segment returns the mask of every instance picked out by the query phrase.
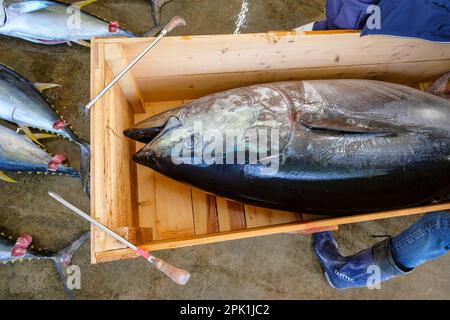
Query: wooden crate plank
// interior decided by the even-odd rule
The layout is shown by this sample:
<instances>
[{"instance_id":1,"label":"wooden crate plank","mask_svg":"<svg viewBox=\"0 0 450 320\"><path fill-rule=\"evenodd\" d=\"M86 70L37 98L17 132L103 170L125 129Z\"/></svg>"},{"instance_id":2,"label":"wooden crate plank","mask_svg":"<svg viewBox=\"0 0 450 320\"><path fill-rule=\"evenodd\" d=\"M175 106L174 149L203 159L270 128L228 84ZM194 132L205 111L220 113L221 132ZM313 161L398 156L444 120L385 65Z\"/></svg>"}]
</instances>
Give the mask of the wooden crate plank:
<instances>
[{"instance_id":1,"label":"wooden crate plank","mask_svg":"<svg viewBox=\"0 0 450 320\"><path fill-rule=\"evenodd\" d=\"M143 166L139 166L140 172L146 172L147 177L153 176L153 186L147 181L147 188L148 192L154 191L154 205L151 210L154 208L154 239L167 239L194 235L194 225L192 201L191 192L190 188L184 185L155 172L148 168ZM168 101L159 103L151 103L146 105L146 116L140 115L136 120L142 120L152 115L180 106L184 102L180 101ZM140 200L141 208L145 207L145 205L152 206L152 200L147 198L144 202ZM152 215L153 211L148 213Z\"/></svg>"},{"instance_id":2,"label":"wooden crate plank","mask_svg":"<svg viewBox=\"0 0 450 320\"><path fill-rule=\"evenodd\" d=\"M211 233L215 233L220 231L219 226L218 213L217 208L216 197L215 196L196 189L192 189L192 195L193 209L195 228L195 234L198 235Z\"/></svg>"},{"instance_id":3,"label":"wooden crate plank","mask_svg":"<svg viewBox=\"0 0 450 320\"><path fill-rule=\"evenodd\" d=\"M141 248L152 251L170 249L196 245L255 237L306 230L318 229L363 222L398 217L419 214L429 212L446 210L450 210L450 202L445 204L435 205L404 209L375 213L344 217L331 218L314 221L307 221L275 226L269 226L250 229L231 231L185 238L175 239L172 241L158 241L140 246Z\"/></svg>"},{"instance_id":4,"label":"wooden crate plank","mask_svg":"<svg viewBox=\"0 0 450 320\"><path fill-rule=\"evenodd\" d=\"M152 76L157 77L165 76L196 75L203 74L244 72L262 70L284 70L302 68L325 68L338 66L373 65L380 64L446 60L450 60L450 48L447 44L432 43L416 39L403 39L380 36L361 37L357 34L326 34L312 36L288 32L275 32L259 34L195 36L191 37L172 37L164 39L152 50L152 54L144 57L138 68L133 71L137 78ZM125 53L129 61L144 49L152 39L134 39L122 41ZM178 54L181 47L183 54ZM446 71L438 70L440 74Z\"/></svg>"},{"instance_id":5,"label":"wooden crate plank","mask_svg":"<svg viewBox=\"0 0 450 320\"><path fill-rule=\"evenodd\" d=\"M132 70L131 70L121 78L118 83L122 90L128 101L132 107L135 113L144 113L145 111L144 105L145 103L141 93L136 84L135 79L132 73ZM118 43L110 43L104 45L104 56L106 61L114 76L117 76L128 66L129 62L126 57L124 53L123 46Z\"/></svg>"},{"instance_id":6,"label":"wooden crate plank","mask_svg":"<svg viewBox=\"0 0 450 320\"><path fill-rule=\"evenodd\" d=\"M104 117L104 131L105 139L103 148L107 147L107 152L103 160L105 163L104 179L106 200L104 209L106 213L103 217L103 223L112 229L135 226L138 222L138 217L135 204L136 200L135 190L133 186L136 172L131 168L136 165L131 161L132 153L131 142L121 134L123 130L133 125L134 121L134 114L119 86L114 86L104 97L106 111ZM107 250L124 247L123 245L103 233L100 237L102 243L102 247ZM109 67L105 66L105 79L109 82L113 75ZM131 181L127 184L123 184L122 181Z\"/></svg>"},{"instance_id":7,"label":"wooden crate plank","mask_svg":"<svg viewBox=\"0 0 450 320\"><path fill-rule=\"evenodd\" d=\"M90 124L91 144L91 215L96 219L100 219L104 220L105 184L103 183L104 161L102 161L105 155L104 145L103 120L105 110L103 106L103 100L100 100L91 110ZM103 44L99 44L94 41L92 46L91 59L91 99L104 87L104 69ZM91 225L91 262L96 264L96 253L104 251L101 245L100 233L97 228Z\"/></svg>"},{"instance_id":8,"label":"wooden crate plank","mask_svg":"<svg viewBox=\"0 0 450 320\"><path fill-rule=\"evenodd\" d=\"M390 211L369 214L365 214L348 217L344 217L324 219L317 221L308 221L300 222L284 225L264 227L249 229L216 233L169 240L156 241L140 246L142 250L154 251L170 249L234 240L242 239L260 236L264 236L282 233L290 233L299 231L330 227L362 222L413 215L437 211L450 210L450 203ZM96 253L96 262L103 262L121 259L125 259L136 256L129 250L113 250Z\"/></svg>"},{"instance_id":9,"label":"wooden crate plank","mask_svg":"<svg viewBox=\"0 0 450 320\"><path fill-rule=\"evenodd\" d=\"M296 222L300 220L301 222L301 216L297 213L274 210L245 205L245 214L246 218L247 228L253 228L274 225L286 224Z\"/></svg>"},{"instance_id":10,"label":"wooden crate plank","mask_svg":"<svg viewBox=\"0 0 450 320\"><path fill-rule=\"evenodd\" d=\"M152 228L152 238L157 239L156 228L156 208L155 191L153 170L141 165L137 165L138 187L138 202L139 222L139 226L148 228ZM154 115L149 104L145 104L146 112L144 113L139 113L135 115L135 123L140 122ZM146 145L139 142L135 142L135 153Z\"/></svg>"},{"instance_id":11,"label":"wooden crate plank","mask_svg":"<svg viewBox=\"0 0 450 320\"><path fill-rule=\"evenodd\" d=\"M194 229L193 212L191 194L191 190L184 185L166 177L158 173L154 173L156 202L156 225L157 239L168 239L195 235L194 234Z\"/></svg>"},{"instance_id":12,"label":"wooden crate plank","mask_svg":"<svg viewBox=\"0 0 450 320\"><path fill-rule=\"evenodd\" d=\"M328 79L344 79L348 78L382 80L398 83L412 83L429 79L450 70L450 60L403 63L379 64L347 66L336 66L324 68L312 68L308 67L282 70L262 70L246 72L226 73L216 73L196 75L185 75L166 77L137 77L136 81L147 101L159 101L170 100L179 98L194 99L213 93L239 87L260 83L297 80Z\"/></svg>"},{"instance_id":13,"label":"wooden crate plank","mask_svg":"<svg viewBox=\"0 0 450 320\"><path fill-rule=\"evenodd\" d=\"M219 221L219 227L221 232L237 230L241 230L246 228L246 224L244 206L243 204L225 199L217 197L217 206Z\"/></svg>"}]
</instances>

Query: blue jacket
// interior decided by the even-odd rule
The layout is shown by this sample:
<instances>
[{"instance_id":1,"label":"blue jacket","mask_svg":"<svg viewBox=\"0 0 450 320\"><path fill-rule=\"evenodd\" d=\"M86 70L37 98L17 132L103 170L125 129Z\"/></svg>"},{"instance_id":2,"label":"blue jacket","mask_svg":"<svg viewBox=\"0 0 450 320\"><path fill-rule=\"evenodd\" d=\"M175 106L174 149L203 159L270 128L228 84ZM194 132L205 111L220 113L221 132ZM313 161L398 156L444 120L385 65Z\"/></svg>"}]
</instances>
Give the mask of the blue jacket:
<instances>
[{"instance_id":1,"label":"blue jacket","mask_svg":"<svg viewBox=\"0 0 450 320\"><path fill-rule=\"evenodd\" d=\"M378 4L381 0L326 0L326 20L316 23L314 27L315 30L323 30L346 29L363 29L369 14L367 14L367 8L371 5Z\"/></svg>"},{"instance_id":2,"label":"blue jacket","mask_svg":"<svg viewBox=\"0 0 450 320\"><path fill-rule=\"evenodd\" d=\"M421 38L426 40L442 42L450 42L450 0L327 0L326 9L326 20L316 23L314 27L315 30L352 29L363 29L363 35L379 34L396 36ZM381 20L381 29L370 29L366 26L366 22L370 15L367 12L367 8L372 5L378 5L380 8Z\"/></svg>"},{"instance_id":3,"label":"blue jacket","mask_svg":"<svg viewBox=\"0 0 450 320\"><path fill-rule=\"evenodd\" d=\"M362 35L371 35L376 34L419 38L431 41L442 42L450 42L450 0L381 0L379 4L381 12L381 29L370 29L366 25L363 31Z\"/></svg>"}]
</instances>

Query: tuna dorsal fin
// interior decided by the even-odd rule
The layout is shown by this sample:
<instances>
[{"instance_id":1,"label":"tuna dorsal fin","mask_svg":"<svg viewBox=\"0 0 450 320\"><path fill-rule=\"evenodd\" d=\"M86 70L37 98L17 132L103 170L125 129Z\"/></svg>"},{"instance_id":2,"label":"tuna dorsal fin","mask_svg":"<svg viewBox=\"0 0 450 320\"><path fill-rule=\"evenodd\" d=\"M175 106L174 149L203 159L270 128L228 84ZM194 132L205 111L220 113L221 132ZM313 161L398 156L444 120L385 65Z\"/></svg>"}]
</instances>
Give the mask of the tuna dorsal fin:
<instances>
[{"instance_id":1,"label":"tuna dorsal fin","mask_svg":"<svg viewBox=\"0 0 450 320\"><path fill-rule=\"evenodd\" d=\"M16 183L18 182L8 176L4 173L0 171L0 180L1 180L11 183Z\"/></svg>"},{"instance_id":2,"label":"tuna dorsal fin","mask_svg":"<svg viewBox=\"0 0 450 320\"><path fill-rule=\"evenodd\" d=\"M307 119L302 119L300 122L303 126L311 130L334 133L337 134L352 134L378 136L395 136L399 133L399 129L388 125L387 124L370 121L366 121L359 119L350 118L346 119L340 118L332 118L318 119L311 118Z\"/></svg>"},{"instance_id":3,"label":"tuna dorsal fin","mask_svg":"<svg viewBox=\"0 0 450 320\"><path fill-rule=\"evenodd\" d=\"M51 1L27 1L23 2L19 2L11 4L8 8L9 10L13 10L20 14L24 14L33 12L45 9L52 6L57 5L58 3Z\"/></svg>"},{"instance_id":4,"label":"tuna dorsal fin","mask_svg":"<svg viewBox=\"0 0 450 320\"><path fill-rule=\"evenodd\" d=\"M43 92L46 90L57 87L61 87L60 85L51 83L35 83L34 85L36 89L42 93Z\"/></svg>"},{"instance_id":5,"label":"tuna dorsal fin","mask_svg":"<svg viewBox=\"0 0 450 320\"><path fill-rule=\"evenodd\" d=\"M74 6L80 8L80 9L97 1L99 0L83 0L85 1L80 1L73 3L72 2L72 6Z\"/></svg>"}]
</instances>

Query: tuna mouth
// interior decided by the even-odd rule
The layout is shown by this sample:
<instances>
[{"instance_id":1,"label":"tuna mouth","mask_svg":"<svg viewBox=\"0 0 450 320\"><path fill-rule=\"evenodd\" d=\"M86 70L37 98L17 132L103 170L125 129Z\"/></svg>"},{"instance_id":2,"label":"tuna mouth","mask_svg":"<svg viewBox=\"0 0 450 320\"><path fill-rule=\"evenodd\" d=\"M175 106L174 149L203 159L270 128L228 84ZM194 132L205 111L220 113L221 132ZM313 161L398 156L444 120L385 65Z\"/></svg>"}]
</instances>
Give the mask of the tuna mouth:
<instances>
[{"instance_id":1,"label":"tuna mouth","mask_svg":"<svg viewBox=\"0 0 450 320\"><path fill-rule=\"evenodd\" d=\"M148 144L158 137L161 133L182 125L180 120L177 117L177 115L180 110L179 108L172 110L153 116L137 124L133 127L124 131L124 135L129 138L136 141Z\"/></svg>"}]
</instances>

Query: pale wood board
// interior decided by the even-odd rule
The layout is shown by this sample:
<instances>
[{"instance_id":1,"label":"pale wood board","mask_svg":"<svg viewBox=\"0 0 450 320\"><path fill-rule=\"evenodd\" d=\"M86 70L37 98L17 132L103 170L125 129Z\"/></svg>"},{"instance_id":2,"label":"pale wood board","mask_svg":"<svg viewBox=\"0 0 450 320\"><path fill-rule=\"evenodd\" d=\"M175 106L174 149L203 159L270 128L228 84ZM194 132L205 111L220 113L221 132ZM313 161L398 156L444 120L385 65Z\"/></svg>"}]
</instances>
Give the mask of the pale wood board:
<instances>
[{"instance_id":1,"label":"pale wood board","mask_svg":"<svg viewBox=\"0 0 450 320\"><path fill-rule=\"evenodd\" d=\"M301 214L290 212L281 211L268 209L245 205L245 212L246 218L247 228L254 228L267 226L285 224L292 223L303 220Z\"/></svg>"},{"instance_id":2,"label":"pale wood board","mask_svg":"<svg viewBox=\"0 0 450 320\"><path fill-rule=\"evenodd\" d=\"M361 37L356 33L311 36L295 33L275 32L258 34L200 36L186 37L166 37L153 49L151 54L145 56L134 72L136 78L207 74L215 73L244 72L263 70L280 70L306 68L364 65L446 60L450 60L450 47L446 44L432 43L416 39L394 38L379 36ZM129 61L142 51L153 39L123 40L124 51Z\"/></svg>"},{"instance_id":3,"label":"pale wood board","mask_svg":"<svg viewBox=\"0 0 450 320\"><path fill-rule=\"evenodd\" d=\"M195 227L195 234L198 235L213 233L219 232L220 231L216 197L215 196L196 189L191 189L192 197L193 211Z\"/></svg>"},{"instance_id":4,"label":"pale wood board","mask_svg":"<svg viewBox=\"0 0 450 320\"><path fill-rule=\"evenodd\" d=\"M133 70L129 70L119 81L118 84L122 90L123 93L126 97L129 103L132 107L135 113L145 113L144 106L145 102L140 91L137 86L133 74ZM111 44L104 44L105 59L115 78L117 76L128 66L129 62L125 56L122 44L117 43Z\"/></svg>"},{"instance_id":5,"label":"pale wood board","mask_svg":"<svg viewBox=\"0 0 450 320\"><path fill-rule=\"evenodd\" d=\"M427 80L436 76L436 70L450 71L450 60L442 60L444 61L418 62L387 64L379 64L356 66L340 66L324 68L311 68L276 70L267 70L237 73L220 73L196 75L136 78L137 85L143 89L142 93L147 101L160 101L171 100L179 98L194 99L213 93L239 87L262 83L301 80L328 79L359 79L388 80L395 83L406 83Z\"/></svg>"},{"instance_id":6,"label":"pale wood board","mask_svg":"<svg viewBox=\"0 0 450 320\"><path fill-rule=\"evenodd\" d=\"M219 227L221 232L239 230L245 229L246 227L245 213L244 208L244 204L221 198L217 197L217 206L219 222Z\"/></svg>"},{"instance_id":7,"label":"pale wood board","mask_svg":"<svg viewBox=\"0 0 450 320\"><path fill-rule=\"evenodd\" d=\"M194 235L194 225L192 201L191 192L190 188L180 183L170 179L154 171L153 175L155 200L155 239L167 239ZM170 101L172 102L156 103L147 105L149 109L150 114L160 113L178 106L182 105L184 101ZM145 189L151 192L149 185ZM144 167L144 170L151 170Z\"/></svg>"},{"instance_id":8,"label":"pale wood board","mask_svg":"<svg viewBox=\"0 0 450 320\"><path fill-rule=\"evenodd\" d=\"M162 241L156 241L140 246L141 249L152 251L165 250L212 243L263 236L285 233L290 233L298 231L323 228L355 223L413 215L435 211L450 210L450 203L445 204L405 209L343 217L322 219L317 221L301 222L294 223L276 226L271 226L249 229L217 233ZM135 255L129 250L120 250L98 253L96 256L98 262L103 262L133 257Z\"/></svg>"}]
</instances>

